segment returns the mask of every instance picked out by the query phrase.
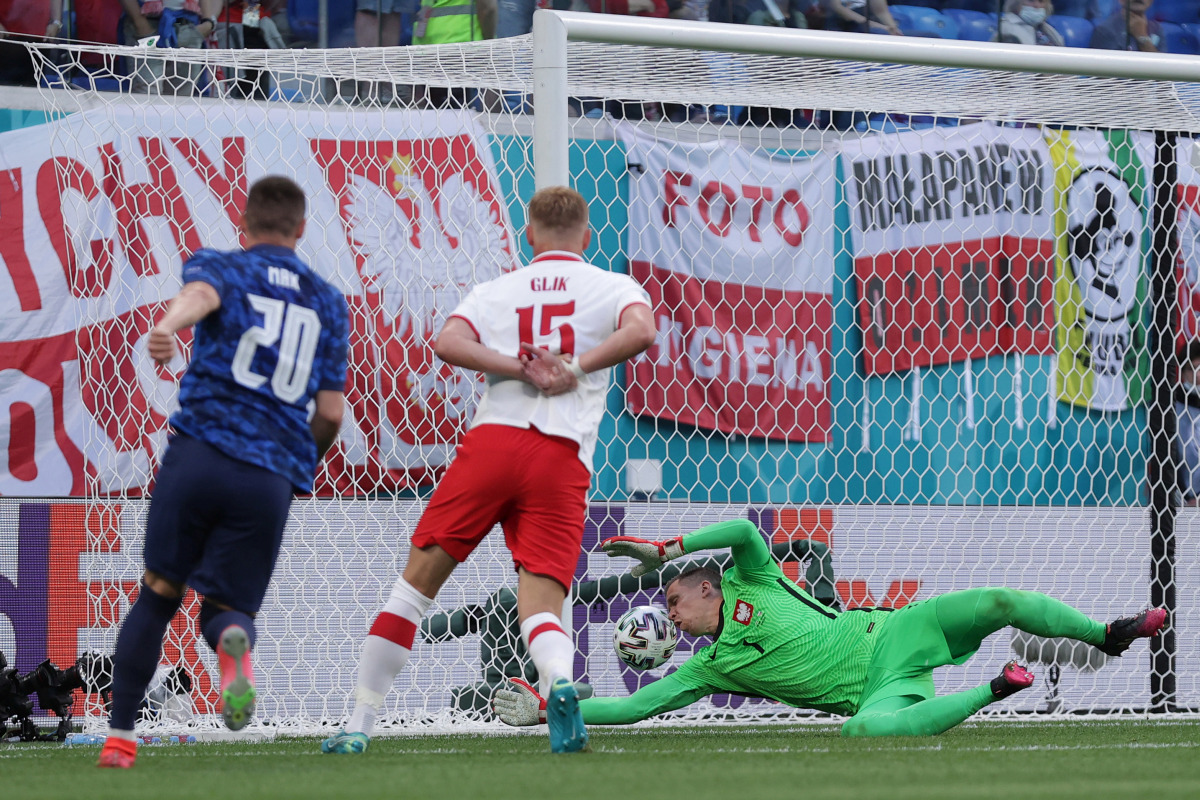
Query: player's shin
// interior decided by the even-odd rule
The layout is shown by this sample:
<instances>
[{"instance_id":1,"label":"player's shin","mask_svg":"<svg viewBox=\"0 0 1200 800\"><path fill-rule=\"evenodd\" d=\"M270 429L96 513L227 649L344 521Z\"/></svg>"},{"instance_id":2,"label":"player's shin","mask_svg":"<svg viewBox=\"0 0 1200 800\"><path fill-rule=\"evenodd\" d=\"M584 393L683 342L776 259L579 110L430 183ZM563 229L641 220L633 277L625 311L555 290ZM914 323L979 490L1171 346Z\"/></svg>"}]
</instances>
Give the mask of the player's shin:
<instances>
[{"instance_id":1,"label":"player's shin","mask_svg":"<svg viewBox=\"0 0 1200 800\"><path fill-rule=\"evenodd\" d=\"M402 578L397 580L388 601L375 620L363 645L356 685L354 710L346 727L346 733L361 733L370 735L376 722L386 694L397 676L407 666L418 625L432 603L432 599L424 596Z\"/></svg>"},{"instance_id":2,"label":"player's shin","mask_svg":"<svg viewBox=\"0 0 1200 800\"><path fill-rule=\"evenodd\" d=\"M547 696L554 681L560 678L571 680L574 654L574 646L570 636L563 630L560 620L554 613L542 612L528 617L521 625L521 634L531 658L538 670L541 694Z\"/></svg>"},{"instance_id":3,"label":"player's shin","mask_svg":"<svg viewBox=\"0 0 1200 800\"><path fill-rule=\"evenodd\" d=\"M118 731L133 731L138 708L158 665L164 635L171 620L181 605L181 599L164 597L143 584L138 597L121 626L114 655L113 696L110 727Z\"/></svg>"}]
</instances>

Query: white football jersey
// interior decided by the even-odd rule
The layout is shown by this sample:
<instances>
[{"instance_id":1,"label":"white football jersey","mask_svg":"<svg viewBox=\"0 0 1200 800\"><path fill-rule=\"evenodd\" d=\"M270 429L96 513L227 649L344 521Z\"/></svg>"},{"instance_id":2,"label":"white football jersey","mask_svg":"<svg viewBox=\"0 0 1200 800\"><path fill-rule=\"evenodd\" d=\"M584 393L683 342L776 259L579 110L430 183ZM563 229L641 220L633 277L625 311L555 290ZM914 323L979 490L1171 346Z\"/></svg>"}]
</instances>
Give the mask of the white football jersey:
<instances>
[{"instance_id":1,"label":"white football jersey","mask_svg":"<svg viewBox=\"0 0 1200 800\"><path fill-rule=\"evenodd\" d=\"M629 276L605 271L568 252L550 251L537 256L530 265L475 286L451 315L469 322L483 345L508 356L518 356L523 340L556 353L576 357L600 344L619 327L622 312L632 304L651 305L647 292ZM580 443L579 456L590 472L600 423L603 417L610 369L603 369L584 376L576 390L550 398L523 381L488 375L488 384L471 425L501 424L524 428L534 427L547 434L565 437Z\"/></svg>"}]
</instances>

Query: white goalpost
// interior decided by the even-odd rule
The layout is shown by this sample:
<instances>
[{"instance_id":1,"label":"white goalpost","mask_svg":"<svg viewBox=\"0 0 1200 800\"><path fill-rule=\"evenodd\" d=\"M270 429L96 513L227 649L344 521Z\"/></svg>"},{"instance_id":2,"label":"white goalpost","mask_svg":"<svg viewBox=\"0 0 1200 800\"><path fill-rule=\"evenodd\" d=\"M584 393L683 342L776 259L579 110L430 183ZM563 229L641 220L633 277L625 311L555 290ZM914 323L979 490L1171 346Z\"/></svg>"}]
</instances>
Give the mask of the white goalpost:
<instances>
[{"instance_id":1,"label":"white goalpost","mask_svg":"<svg viewBox=\"0 0 1200 800\"><path fill-rule=\"evenodd\" d=\"M44 87L0 92L14 120L0 142L0 388L0 574L46 575L0 631L0 649L30 666L47 657L63 668L84 653L109 654L140 575L140 536L185 359L159 370L145 356L144 337L198 247L238 248L237 215L248 184L267 174L288 174L307 190L310 222L298 253L346 295L353 318L347 420L310 497L297 498L259 628L257 733L316 733L342 724L350 709L359 645L400 568L419 514L472 415L483 379L443 366L432 354L432 336L469 287L524 264L524 204L536 188L569 183L590 201L595 265L633 275L651 294L659 337L650 351L614 373L597 455L570 617L577 646L576 678L601 696L631 693L704 645L685 637L672 662L648 674L622 667L611 646L614 623L628 607L662 601L652 580L636 585L598 546L612 534L665 539L726 518L752 518L791 578L836 608L898 607L948 591L990 585L1044 591L1104 621L1153 604L1171 608L1170 633L1120 659L1096 659L1089 649L996 633L969 663L935 673L940 693L982 684L1017 652L1040 677L1034 688L987 709L991 716L1187 713L1200 704L1200 514L1183 503L1175 414L1191 407L1175 373L1174 351L1200 334L1200 183L1191 137L1200 133L1200 58L664 21L538 10L532 36L438 47L249 51L29 45ZM382 727L393 731L498 730L487 703L504 676L532 675L515 622L515 575L501 536L493 535L446 585L387 704ZM193 688L146 711L145 731L215 730L216 662L197 634L191 595L165 646L162 667L186 672ZM830 719L759 699L718 695L666 720L674 724ZM92 729L105 720L101 695L81 692L75 713ZM239 99L231 83L244 73L268 75L264 97ZM141 91L97 92L94 85L136 86Z\"/></svg>"}]
</instances>

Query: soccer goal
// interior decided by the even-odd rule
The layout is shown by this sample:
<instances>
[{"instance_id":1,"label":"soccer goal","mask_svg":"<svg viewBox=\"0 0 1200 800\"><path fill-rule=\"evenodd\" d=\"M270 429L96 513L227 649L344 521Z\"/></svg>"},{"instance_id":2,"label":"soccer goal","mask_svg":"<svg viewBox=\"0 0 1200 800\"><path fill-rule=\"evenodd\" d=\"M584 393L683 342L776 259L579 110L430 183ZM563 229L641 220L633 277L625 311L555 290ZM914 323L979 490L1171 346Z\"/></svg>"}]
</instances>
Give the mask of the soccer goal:
<instances>
[{"instance_id":1,"label":"soccer goal","mask_svg":"<svg viewBox=\"0 0 1200 800\"><path fill-rule=\"evenodd\" d=\"M258 621L259 731L311 732L339 724L350 711L358 647L403 561L417 517L473 412L481 380L436 361L431 338L468 288L525 262L524 205L536 187L570 183L591 203L594 264L637 277L653 299L658 342L614 376L592 479L585 545L571 602L578 678L601 696L633 692L705 644L685 638L673 660L650 674L623 668L611 647L615 620L631 606L662 602L654 580L632 581L597 546L612 534L667 538L725 518L754 519L793 579L838 609L903 605L948 591L992 584L1047 592L1102 620L1155 604L1172 609L1170 632L1120 659L1098 660L1087 646L996 634L969 663L936 674L940 693L985 683L1016 651L1040 677L1035 687L988 709L993 715L1179 713L1199 704L1200 522L1180 482L1176 411L1194 408L1175 371L1175 350L1200 335L1200 176L1190 154L1200 126L1200 59L677 22L538 11L533 35L464 45L386 49L245 51L31 45L44 88L0 91L14 128L0 135L0 325L0 417L8 461L0 477L0 566L22 573L11 629L0 628L0 647L23 672L48 657L62 668L87 652L109 653L140 576L140 534L185 359L160 370L145 356L144 335L180 284L180 264L199 247L237 248L239 208L251 180L281 172L307 189L310 219L299 253L346 293L353 318L348 416L311 497L296 501L271 591ZM490 725L487 700L502 678L533 673L515 627L515 572L496 535L447 584L385 709L386 723L402 731ZM190 617L178 617L163 655L163 684L146 714L149 730L215 726L216 668ZM671 722L823 719L763 700L716 695ZM75 714L99 726L103 699L82 695Z\"/></svg>"}]
</instances>

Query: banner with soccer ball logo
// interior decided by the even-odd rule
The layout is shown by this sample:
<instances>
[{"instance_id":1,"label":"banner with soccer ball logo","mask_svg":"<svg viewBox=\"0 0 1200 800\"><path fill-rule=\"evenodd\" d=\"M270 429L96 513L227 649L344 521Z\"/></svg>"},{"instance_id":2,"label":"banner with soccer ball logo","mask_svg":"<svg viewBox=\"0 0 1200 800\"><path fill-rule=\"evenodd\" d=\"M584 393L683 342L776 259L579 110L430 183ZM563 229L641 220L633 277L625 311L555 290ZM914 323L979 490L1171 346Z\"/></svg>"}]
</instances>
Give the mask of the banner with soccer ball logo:
<instances>
[{"instance_id":1,"label":"banner with soccer ball logo","mask_svg":"<svg viewBox=\"0 0 1200 800\"><path fill-rule=\"evenodd\" d=\"M1125 131L1046 132L1055 171L1055 229L1058 264L1055 291L1057 313L1058 397L1065 402L1102 411L1120 411L1140 403L1149 374L1146 325L1147 273L1143 262L1148 249L1148 207L1146 165L1151 162L1147 140Z\"/></svg>"}]
</instances>

